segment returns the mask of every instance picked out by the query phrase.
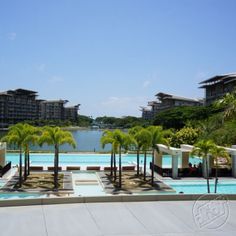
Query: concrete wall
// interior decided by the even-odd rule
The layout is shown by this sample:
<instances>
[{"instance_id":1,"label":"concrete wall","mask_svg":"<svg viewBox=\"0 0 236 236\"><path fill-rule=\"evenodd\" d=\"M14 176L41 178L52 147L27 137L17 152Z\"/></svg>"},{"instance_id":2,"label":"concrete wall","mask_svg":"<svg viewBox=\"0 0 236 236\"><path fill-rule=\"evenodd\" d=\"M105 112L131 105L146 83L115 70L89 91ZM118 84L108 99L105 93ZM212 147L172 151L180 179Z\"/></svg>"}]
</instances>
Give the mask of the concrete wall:
<instances>
[{"instance_id":1,"label":"concrete wall","mask_svg":"<svg viewBox=\"0 0 236 236\"><path fill-rule=\"evenodd\" d=\"M6 160L6 143L2 142L2 144L0 141L0 166L5 166Z\"/></svg>"},{"instance_id":2,"label":"concrete wall","mask_svg":"<svg viewBox=\"0 0 236 236\"><path fill-rule=\"evenodd\" d=\"M1 167L5 166L5 151L6 153L5 149L0 149L0 166L3 166Z\"/></svg>"},{"instance_id":3,"label":"concrete wall","mask_svg":"<svg viewBox=\"0 0 236 236\"><path fill-rule=\"evenodd\" d=\"M158 153L156 150L155 153L154 164L157 165L157 166L162 168L162 157L163 153L162 152Z\"/></svg>"},{"instance_id":4,"label":"concrete wall","mask_svg":"<svg viewBox=\"0 0 236 236\"><path fill-rule=\"evenodd\" d=\"M189 168L189 152L182 152L182 168Z\"/></svg>"}]
</instances>

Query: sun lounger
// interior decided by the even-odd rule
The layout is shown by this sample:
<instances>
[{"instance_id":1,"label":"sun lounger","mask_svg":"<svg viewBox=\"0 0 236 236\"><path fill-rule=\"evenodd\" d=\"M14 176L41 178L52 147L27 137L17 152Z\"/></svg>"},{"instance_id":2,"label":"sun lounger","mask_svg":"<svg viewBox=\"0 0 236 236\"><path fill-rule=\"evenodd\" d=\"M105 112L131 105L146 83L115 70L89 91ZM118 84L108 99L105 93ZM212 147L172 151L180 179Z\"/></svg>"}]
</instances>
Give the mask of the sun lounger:
<instances>
[{"instance_id":1,"label":"sun lounger","mask_svg":"<svg viewBox=\"0 0 236 236\"><path fill-rule=\"evenodd\" d=\"M116 169L117 171L117 166L116 168L112 167L114 168L108 167L104 167L104 171L111 171L111 169L114 170Z\"/></svg>"},{"instance_id":2,"label":"sun lounger","mask_svg":"<svg viewBox=\"0 0 236 236\"><path fill-rule=\"evenodd\" d=\"M43 171L43 166L30 166L30 170L33 171Z\"/></svg>"},{"instance_id":3,"label":"sun lounger","mask_svg":"<svg viewBox=\"0 0 236 236\"><path fill-rule=\"evenodd\" d=\"M76 170L80 170L81 169L80 166L67 166L66 169L67 171Z\"/></svg>"},{"instance_id":4,"label":"sun lounger","mask_svg":"<svg viewBox=\"0 0 236 236\"><path fill-rule=\"evenodd\" d=\"M85 169L90 170L100 171L101 167L99 166L87 166L88 167Z\"/></svg>"},{"instance_id":5,"label":"sun lounger","mask_svg":"<svg viewBox=\"0 0 236 236\"><path fill-rule=\"evenodd\" d=\"M54 171L54 167L48 167L48 169L47 167L48 171ZM62 169L62 167L58 167L58 171L61 171Z\"/></svg>"},{"instance_id":6,"label":"sun lounger","mask_svg":"<svg viewBox=\"0 0 236 236\"><path fill-rule=\"evenodd\" d=\"M123 166L122 169L122 171L134 171L135 170L135 166Z\"/></svg>"}]
</instances>

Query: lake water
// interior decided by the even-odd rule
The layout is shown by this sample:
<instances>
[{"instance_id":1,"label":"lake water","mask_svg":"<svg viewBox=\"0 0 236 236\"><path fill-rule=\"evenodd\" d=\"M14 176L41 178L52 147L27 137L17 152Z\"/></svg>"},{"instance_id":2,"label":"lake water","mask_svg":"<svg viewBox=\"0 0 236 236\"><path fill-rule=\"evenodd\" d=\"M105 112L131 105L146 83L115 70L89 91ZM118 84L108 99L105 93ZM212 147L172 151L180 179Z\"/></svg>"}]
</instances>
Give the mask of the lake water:
<instances>
[{"instance_id":1,"label":"lake water","mask_svg":"<svg viewBox=\"0 0 236 236\"><path fill-rule=\"evenodd\" d=\"M75 151L84 151L82 152L89 151L94 151L98 152L105 151L109 151L110 149L110 145L106 145L105 149L102 149L100 143L100 139L103 133L103 130L74 130L76 131L71 131L74 138L77 144L76 148L75 149L72 147L66 144L61 146L59 150L68 152ZM41 147L37 146L33 146L32 145L31 150L39 151L40 150L48 151L52 151L54 150L52 146L44 145ZM0 136L4 135L3 134L3 132L1 132Z\"/></svg>"}]
</instances>

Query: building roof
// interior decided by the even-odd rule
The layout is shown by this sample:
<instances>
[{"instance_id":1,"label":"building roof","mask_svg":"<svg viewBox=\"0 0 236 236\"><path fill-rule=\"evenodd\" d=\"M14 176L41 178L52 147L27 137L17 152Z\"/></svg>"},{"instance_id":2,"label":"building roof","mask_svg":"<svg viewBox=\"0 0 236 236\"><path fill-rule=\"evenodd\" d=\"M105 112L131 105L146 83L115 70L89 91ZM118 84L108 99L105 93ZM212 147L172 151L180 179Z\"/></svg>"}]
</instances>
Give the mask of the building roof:
<instances>
[{"instance_id":1,"label":"building roof","mask_svg":"<svg viewBox=\"0 0 236 236\"><path fill-rule=\"evenodd\" d=\"M68 102L68 100L64 100L61 99L57 100L45 100L40 103L63 103L64 104Z\"/></svg>"},{"instance_id":2,"label":"building roof","mask_svg":"<svg viewBox=\"0 0 236 236\"><path fill-rule=\"evenodd\" d=\"M226 83L232 82L232 81L236 80L236 73L228 73L230 74L217 75L201 82L198 84L204 84L199 88L205 88L212 85L212 84L216 84L221 82Z\"/></svg>"},{"instance_id":3,"label":"building roof","mask_svg":"<svg viewBox=\"0 0 236 236\"><path fill-rule=\"evenodd\" d=\"M161 93L159 93L154 96L158 96L156 97L160 100L179 100L184 101L197 102L201 102L197 99L187 98L186 97L178 96L170 94L168 94L160 92Z\"/></svg>"},{"instance_id":4,"label":"building roof","mask_svg":"<svg viewBox=\"0 0 236 236\"><path fill-rule=\"evenodd\" d=\"M151 106L156 105L161 103L158 101L149 101L148 104L148 106Z\"/></svg>"},{"instance_id":5,"label":"building roof","mask_svg":"<svg viewBox=\"0 0 236 236\"><path fill-rule=\"evenodd\" d=\"M28 95L37 96L37 92L35 91L29 90L18 88L19 89L12 90L8 90L0 93L0 95L10 96L15 95Z\"/></svg>"},{"instance_id":6,"label":"building roof","mask_svg":"<svg viewBox=\"0 0 236 236\"><path fill-rule=\"evenodd\" d=\"M151 109L147 107L140 106L140 111L144 111L151 112Z\"/></svg>"},{"instance_id":7,"label":"building roof","mask_svg":"<svg viewBox=\"0 0 236 236\"><path fill-rule=\"evenodd\" d=\"M14 90L15 92L24 93L35 94L39 93L38 92L30 90L19 88Z\"/></svg>"},{"instance_id":8,"label":"building roof","mask_svg":"<svg viewBox=\"0 0 236 236\"><path fill-rule=\"evenodd\" d=\"M79 109L79 106L82 104L77 104L77 105L65 107L65 109L73 109L75 108Z\"/></svg>"}]
</instances>

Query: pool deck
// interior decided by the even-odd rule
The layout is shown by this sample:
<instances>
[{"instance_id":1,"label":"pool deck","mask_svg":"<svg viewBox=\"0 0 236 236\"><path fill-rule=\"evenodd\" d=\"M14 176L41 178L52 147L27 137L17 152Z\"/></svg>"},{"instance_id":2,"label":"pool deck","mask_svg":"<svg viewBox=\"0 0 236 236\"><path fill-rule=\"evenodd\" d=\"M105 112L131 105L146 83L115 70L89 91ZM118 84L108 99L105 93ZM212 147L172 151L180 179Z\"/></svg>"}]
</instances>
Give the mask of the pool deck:
<instances>
[{"instance_id":1,"label":"pool deck","mask_svg":"<svg viewBox=\"0 0 236 236\"><path fill-rule=\"evenodd\" d=\"M214 226L213 229L209 229L211 225L205 225L205 227L200 228L195 222L193 211L195 201L174 201L170 202L163 201L161 202L132 202L110 203L87 203L52 205L31 206L17 207L4 207L0 208L0 212L1 218L0 222L1 234L5 236L11 236L15 235L20 236L62 236L66 235L71 236L109 236L107 235L126 236L132 235L141 236L189 236L196 235L205 236L236 235L236 201L228 201L229 209L230 209L228 218L222 226Z\"/></svg>"}]
</instances>

